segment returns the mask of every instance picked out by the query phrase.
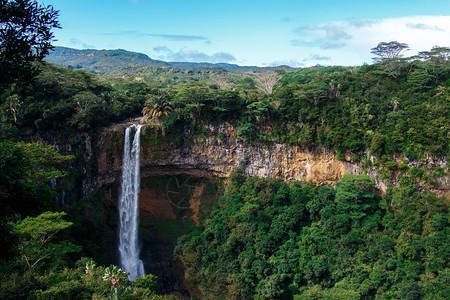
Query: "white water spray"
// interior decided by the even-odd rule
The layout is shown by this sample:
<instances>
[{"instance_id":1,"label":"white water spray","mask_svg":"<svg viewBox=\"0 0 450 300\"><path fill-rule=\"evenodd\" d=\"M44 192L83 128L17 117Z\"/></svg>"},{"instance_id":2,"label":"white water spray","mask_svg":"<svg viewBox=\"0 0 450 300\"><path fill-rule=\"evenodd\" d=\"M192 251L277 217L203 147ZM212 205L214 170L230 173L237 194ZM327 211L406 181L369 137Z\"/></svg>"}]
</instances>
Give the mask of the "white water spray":
<instances>
[{"instance_id":1,"label":"white water spray","mask_svg":"<svg viewBox=\"0 0 450 300\"><path fill-rule=\"evenodd\" d=\"M140 133L142 125L133 125L125 129L124 152L122 170L122 181L121 185L122 191L119 201L119 248L121 268L130 273L129 280L135 280L136 278L144 275L144 268L142 260L139 259L140 249L138 241L138 201L140 189L140 168L139 164L140 150ZM136 129L131 147L130 138L132 128Z\"/></svg>"}]
</instances>

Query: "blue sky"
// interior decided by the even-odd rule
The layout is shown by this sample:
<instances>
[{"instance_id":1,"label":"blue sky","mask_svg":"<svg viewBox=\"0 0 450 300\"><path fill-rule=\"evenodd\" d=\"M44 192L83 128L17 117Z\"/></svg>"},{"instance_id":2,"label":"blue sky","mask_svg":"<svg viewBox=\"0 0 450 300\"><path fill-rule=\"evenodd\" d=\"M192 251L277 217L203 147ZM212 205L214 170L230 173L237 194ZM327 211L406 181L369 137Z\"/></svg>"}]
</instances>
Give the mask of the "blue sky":
<instances>
[{"instance_id":1,"label":"blue sky","mask_svg":"<svg viewBox=\"0 0 450 300\"><path fill-rule=\"evenodd\" d=\"M411 49L404 55L413 55L437 45L450 47L450 0L380 0L376 1L368 0L353 1L345 0L280 0L276 1L230 0L51 0L43 0L43 4L52 5L60 12L60 21L63 28L55 31L56 45L82 49L123 49L147 54L152 58L166 61L223 62L247 65L267 66L285 64L293 66L330 65L359 65L372 62L370 50L380 42L398 41L409 44Z\"/></svg>"}]
</instances>

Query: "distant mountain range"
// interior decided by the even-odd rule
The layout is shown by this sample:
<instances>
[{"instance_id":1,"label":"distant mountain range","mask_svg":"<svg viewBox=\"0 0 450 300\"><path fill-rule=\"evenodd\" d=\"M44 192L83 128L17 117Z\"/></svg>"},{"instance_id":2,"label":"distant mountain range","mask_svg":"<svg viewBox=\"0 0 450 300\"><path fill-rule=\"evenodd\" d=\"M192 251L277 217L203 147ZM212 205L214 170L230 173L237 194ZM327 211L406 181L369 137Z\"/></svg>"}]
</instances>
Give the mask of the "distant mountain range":
<instances>
[{"instance_id":1,"label":"distant mountain range","mask_svg":"<svg viewBox=\"0 0 450 300\"><path fill-rule=\"evenodd\" d=\"M221 63L210 63L204 62L200 63L186 62L166 62L153 59L144 54L121 49L113 50L96 50L92 49L82 50L58 46L44 59L57 65L77 69L86 69L101 74L117 74L126 67L127 71L131 68L139 69L143 67L157 67L170 68L187 69L210 68L227 70L227 71L240 73L270 70L282 69L286 71L292 71L298 69L287 66L269 67L264 68L253 66L240 66L235 64Z\"/></svg>"}]
</instances>

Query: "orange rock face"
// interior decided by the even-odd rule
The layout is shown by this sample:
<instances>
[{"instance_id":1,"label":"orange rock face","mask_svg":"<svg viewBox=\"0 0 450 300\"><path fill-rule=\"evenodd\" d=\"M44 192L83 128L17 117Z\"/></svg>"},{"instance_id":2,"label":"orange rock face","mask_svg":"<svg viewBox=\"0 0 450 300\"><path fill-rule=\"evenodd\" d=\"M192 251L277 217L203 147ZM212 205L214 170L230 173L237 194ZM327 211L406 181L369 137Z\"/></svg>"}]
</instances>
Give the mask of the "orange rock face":
<instances>
[{"instance_id":1,"label":"orange rock face","mask_svg":"<svg viewBox=\"0 0 450 300\"><path fill-rule=\"evenodd\" d=\"M166 198L161 195L157 194L154 188L143 187L141 190L139 197L139 209L143 212L149 215L150 218L155 219L163 220L170 219L175 219L174 207L169 203Z\"/></svg>"},{"instance_id":2,"label":"orange rock face","mask_svg":"<svg viewBox=\"0 0 450 300\"><path fill-rule=\"evenodd\" d=\"M293 145L277 144L266 145L258 144L250 144L238 139L236 129L227 123L219 126L207 126L205 134L201 137L197 137L181 147L171 147L159 127L145 126L142 131L141 142L141 177L146 177L181 174L185 174L197 177L211 177L228 178L237 167L243 165L248 176L269 177L280 178L287 181L294 180L313 182L318 185L333 184L340 180L345 174L368 174L374 179L377 186L383 193L387 187L386 182L377 179L378 170L363 170L359 163L352 162L350 153L346 153L343 160L338 159L335 152L325 149L317 149L313 151ZM120 174L122 157L123 136L124 126L116 126L105 131L98 145L100 149L98 159L98 184L109 183L120 180ZM449 184L449 178L443 178L444 186Z\"/></svg>"},{"instance_id":3,"label":"orange rock face","mask_svg":"<svg viewBox=\"0 0 450 300\"><path fill-rule=\"evenodd\" d=\"M338 160L335 154L325 150L312 152L297 146L274 144L269 146L251 145L237 139L235 129L230 126L211 128L211 134L206 137L195 139L193 144L177 148L170 148L158 128L151 128L143 131L141 155L141 173L143 177L179 174L187 174L198 177L218 177L227 178L239 165L244 164L246 174L250 176L281 178L285 180L294 180L311 181L317 184L331 184L336 182L345 174L358 174L362 172L359 166L348 161ZM120 139L124 136L116 132L124 131L124 127L117 127L115 134L113 129L106 132L99 143L100 153L98 160L99 181L111 182L117 180L121 169L122 153ZM226 136L225 140L218 138L218 134Z\"/></svg>"}]
</instances>

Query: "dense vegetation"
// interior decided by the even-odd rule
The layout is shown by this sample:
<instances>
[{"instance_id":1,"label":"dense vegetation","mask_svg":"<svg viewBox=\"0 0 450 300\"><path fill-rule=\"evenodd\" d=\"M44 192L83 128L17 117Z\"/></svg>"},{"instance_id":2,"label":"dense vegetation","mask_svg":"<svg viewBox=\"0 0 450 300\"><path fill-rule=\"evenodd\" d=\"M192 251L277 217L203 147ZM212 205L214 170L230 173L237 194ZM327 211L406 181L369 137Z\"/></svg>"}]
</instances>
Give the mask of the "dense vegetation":
<instances>
[{"instance_id":1,"label":"dense vegetation","mask_svg":"<svg viewBox=\"0 0 450 300\"><path fill-rule=\"evenodd\" d=\"M39 72L33 63L42 60L49 52L53 47L51 43L53 36L52 29L61 27L58 20L58 11L51 6L46 6L36 1L20 0L22 1L6 0L0 0L0 88L18 81L27 81L33 78Z\"/></svg>"},{"instance_id":2,"label":"dense vegetation","mask_svg":"<svg viewBox=\"0 0 450 300\"><path fill-rule=\"evenodd\" d=\"M448 283L450 254L448 203L429 193L416 193L413 186L405 186L391 193L384 199L375 194L373 182L366 176L346 175L334 188L329 186L317 187L298 182L284 183L277 179L244 178L241 171L234 174L219 208L210 215L197 230L179 239L178 244L178 254L186 267L186 279L204 295L214 299L240 298L245 299L376 299L447 299L450 292Z\"/></svg>"},{"instance_id":3,"label":"dense vegetation","mask_svg":"<svg viewBox=\"0 0 450 300\"><path fill-rule=\"evenodd\" d=\"M189 75L204 74L196 79L186 77L174 86L155 85L144 81L113 81L114 86L89 74L45 65L42 72L32 85L14 85L2 93L2 137L18 136L22 128L30 128L35 133L53 131L71 133L89 131L139 114L144 106L151 107L159 106L170 107L170 114L160 121L166 134L182 139L186 129L200 133L205 124L229 122L237 126L241 139L254 142L276 142L289 143L311 148L325 147L343 154L349 151L357 161L367 151L395 171L401 166L394 166L394 157L405 157L411 160L419 160L427 155L434 157L448 157L449 107L450 64L447 58L449 50L445 47L439 51L424 52L420 58L415 57L398 61L389 61L357 68L335 67L315 67L285 74L263 73L258 76L225 78L205 70L196 70ZM164 78L168 73L154 73L153 78ZM272 84L273 93L268 93L263 86Z\"/></svg>"},{"instance_id":4,"label":"dense vegetation","mask_svg":"<svg viewBox=\"0 0 450 300\"><path fill-rule=\"evenodd\" d=\"M380 157L384 155L403 154L412 159L418 158L426 152L440 157L449 155L447 134L449 130L448 118L450 66L447 59L445 64L437 63L430 59L426 61L418 60L407 62L391 62L396 72L396 77L391 74L390 66L380 64L355 68L329 67L319 67L286 74L270 96L254 89L215 90L204 86L191 84L173 92L167 101L174 109L174 114L163 123L168 130L176 119L178 124L189 127L214 120L218 122L228 121L240 126L243 139L298 144L307 147L320 147L333 148L339 151L348 151L359 153L369 149L373 155ZM268 124L271 128L270 132L264 131ZM430 70L440 69L435 74Z\"/></svg>"},{"instance_id":5,"label":"dense vegetation","mask_svg":"<svg viewBox=\"0 0 450 300\"><path fill-rule=\"evenodd\" d=\"M226 193L221 208L196 231L179 242L179 254L186 267L188 281L206 295L219 296L222 289L245 298L258 297L266 298L299 295L303 297L409 297L436 295L445 299L445 282L448 270L447 233L446 202L424 192L429 188L440 188L439 179L447 174L448 165L426 163L448 157L450 67L446 56L449 50L443 49L417 59L390 61L356 68L336 67L316 67L285 74L271 72L253 76L230 78L214 83L188 77L171 85L116 79L107 81L89 73L41 64L40 73L31 83L17 82L4 88L1 95L2 144L1 159L2 174L7 174L0 194L3 203L1 231L6 247L2 254L3 267L8 276L1 280L6 293L19 298L29 294L57 295L66 289L71 296L90 294L107 295L109 281L88 281L83 266L87 260L73 264L84 254L97 257L100 230L90 230L81 244L79 236L85 227L94 229L99 226L80 214L84 209L77 204L66 218L74 223L57 236L52 248L53 255L38 261L31 273L20 260L19 244L30 241L15 227L28 217L34 218L47 211L61 211L54 203L56 189L72 189L87 170L94 169L83 147L85 133L94 138L104 126L144 114L147 121L160 127L175 147L202 133L206 125L228 122L234 125L240 139L249 143L288 143L312 149L324 147L337 152L339 159L350 153L351 161L361 161L366 168L375 168L383 180L396 179L401 188L394 188L383 201L373 193L373 184L364 179L353 179L349 182L364 182L364 193L356 193L354 207L342 200L339 190L349 179L343 181L335 188L306 186L299 183L285 184L275 180L251 179L234 180ZM71 146L61 148L64 154L75 154L66 158L45 145L20 143L37 139ZM129 297L140 292L124 281ZM211 80L211 72L199 70L186 75L200 74ZM50 181L58 178L59 184L50 189ZM407 255L400 245L412 245ZM64 272L66 277L55 277L54 272ZM76 166L67 173L62 170L69 165ZM107 272L104 267L98 267L98 274ZM386 241L387 249L377 249ZM367 227L367 231L355 230Z\"/></svg>"},{"instance_id":6,"label":"dense vegetation","mask_svg":"<svg viewBox=\"0 0 450 300\"><path fill-rule=\"evenodd\" d=\"M270 67L263 68L248 66L240 66L235 64L221 63L204 63L182 62L166 62L152 59L146 55L141 53L132 52L120 49L114 50L93 50L95 49L80 50L63 47L55 47L44 60L65 67L93 72L105 76L131 76L138 77L150 73L154 70L161 72L178 72L185 69L189 73L194 73L196 69L200 69L212 71L218 70L223 72L242 73L252 72L260 70L268 70L279 69L292 71L296 69L288 66Z\"/></svg>"},{"instance_id":7,"label":"dense vegetation","mask_svg":"<svg viewBox=\"0 0 450 300\"><path fill-rule=\"evenodd\" d=\"M1 96L2 110L1 114L2 138L18 138L31 133L23 131L26 129L35 135L56 134L66 137L70 137L83 132L94 133L99 127L108 125L112 122L117 122L139 114L150 88L138 83L131 83L122 88L113 89L110 85L91 74L80 72L75 72L68 69L56 67L49 65L42 65L40 73L31 84L16 84L4 90Z\"/></svg>"},{"instance_id":8,"label":"dense vegetation","mask_svg":"<svg viewBox=\"0 0 450 300\"><path fill-rule=\"evenodd\" d=\"M67 216L55 202L56 194L49 181L67 176L64 166L74 157L60 155L54 148L40 143L6 142L0 142L0 199L1 203L0 218L0 236L2 243L0 258L0 299L85 299L95 297L100 300L119 296L123 299L157 299L158 287L156 283L156 277L150 274L133 283L128 280L125 272L114 266L107 267L97 266L91 259L85 258L80 259L79 253L91 250L104 251L95 245L88 249L84 249L70 241L80 240L79 231L73 231L68 235L64 232L75 224L65 219L80 221L75 227L92 228L80 214L82 210L70 209L72 216ZM85 232L83 236L88 239L84 245L94 242L88 238L94 232Z\"/></svg>"},{"instance_id":9,"label":"dense vegetation","mask_svg":"<svg viewBox=\"0 0 450 300\"><path fill-rule=\"evenodd\" d=\"M0 256L0 299L85 299L89 298L104 299L155 299L158 289L155 276L148 275L131 282L127 279L127 273L115 266L106 267L98 266L90 259L79 257L81 247L71 242L75 237L63 234L74 224L66 219L66 214L57 204L57 197L62 188L69 189L74 177L86 171L86 164L78 164L87 157L81 153L76 138L88 134L94 135L98 128L129 115L134 115L142 109L143 100L134 94L122 97L111 95L112 87L85 73L74 73L67 70L44 65L40 63L52 47L52 28L59 28L58 11L31 0L0 0L0 104L1 108L0 165L0 237L2 241ZM60 145L68 145L71 141L74 151L67 150L75 155L62 155L52 146L46 145L49 141ZM38 140L42 142L26 143Z\"/></svg>"},{"instance_id":10,"label":"dense vegetation","mask_svg":"<svg viewBox=\"0 0 450 300\"><path fill-rule=\"evenodd\" d=\"M187 146L192 138L203 134L206 126L230 123L236 128L239 139L247 143L287 143L315 150L323 148L336 153L338 158L359 162L367 170L374 170L389 188L383 198L377 194L372 180L367 176L346 176L333 187L296 182L286 183L276 179L246 178L240 168L234 173L216 210L204 219L201 226L178 240L177 253L186 268L186 279L195 294L214 298L385 299L445 299L449 297L449 265L450 259L448 198L438 198L428 190L447 189L450 121L450 48L436 47L408 59L381 52L376 64L357 67L314 67L294 71L287 67L261 69L252 67L168 64L141 55L120 50L81 57L82 61L106 76L102 77L73 69L88 68L84 65L73 65L68 69L41 62L51 48L51 28L58 28L57 11L30 0L18 1L0 1L1 22L0 131L0 235L2 242L0 258L0 299L76 299L97 298L145 299L160 298L155 276L150 274L130 283L124 271L115 266L98 266L88 255L103 263L102 203L90 206L101 192L95 191L83 199L84 179L96 176L95 154L90 144L104 127L144 115L143 120L160 129L174 147ZM408 45L392 42L380 46L400 45L399 52ZM75 195L69 202L67 194Z\"/></svg>"},{"instance_id":11,"label":"dense vegetation","mask_svg":"<svg viewBox=\"0 0 450 300\"><path fill-rule=\"evenodd\" d=\"M251 78L236 80L242 85L227 89L219 89L199 83L193 83L162 91L147 100L146 105L153 112L160 107L170 108L166 116L154 121L161 124L166 135L171 136L176 145L186 140L186 132L202 134L205 124L228 122L236 127L240 138L249 143L288 143L312 149L325 148L335 150L339 158L350 157L353 162L361 162L366 169L377 169L382 179L414 181L419 186L436 186L436 179L445 174L445 165L434 164L429 162L449 157L449 111L450 66L447 57L449 50L445 49L422 53L422 59L412 58L352 68L338 67L316 67L285 74L275 86L270 95L257 88L259 81ZM428 163L430 168L416 170Z\"/></svg>"}]
</instances>

